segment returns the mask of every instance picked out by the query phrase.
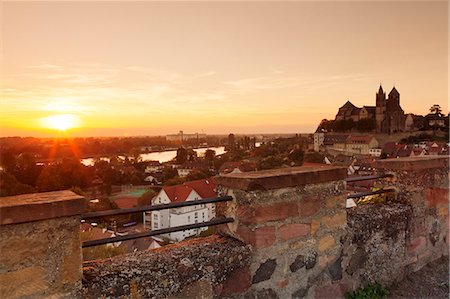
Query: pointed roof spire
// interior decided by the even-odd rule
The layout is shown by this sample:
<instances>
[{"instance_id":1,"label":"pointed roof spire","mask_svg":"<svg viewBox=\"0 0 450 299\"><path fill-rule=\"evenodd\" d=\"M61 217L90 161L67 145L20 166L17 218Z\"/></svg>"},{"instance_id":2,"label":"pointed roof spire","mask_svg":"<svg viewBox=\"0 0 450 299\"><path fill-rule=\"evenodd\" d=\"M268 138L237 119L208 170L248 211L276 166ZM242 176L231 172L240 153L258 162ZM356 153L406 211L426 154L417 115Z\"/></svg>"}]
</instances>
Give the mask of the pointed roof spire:
<instances>
[{"instance_id":1,"label":"pointed roof spire","mask_svg":"<svg viewBox=\"0 0 450 299\"><path fill-rule=\"evenodd\" d=\"M380 82L380 86L378 92L380 94L381 94L385 92L383 91L381 83Z\"/></svg>"},{"instance_id":2,"label":"pointed roof spire","mask_svg":"<svg viewBox=\"0 0 450 299\"><path fill-rule=\"evenodd\" d=\"M389 95L392 95L390 94L395 95L393 94L399 95L399 93L395 87L395 85L390 92Z\"/></svg>"}]
</instances>

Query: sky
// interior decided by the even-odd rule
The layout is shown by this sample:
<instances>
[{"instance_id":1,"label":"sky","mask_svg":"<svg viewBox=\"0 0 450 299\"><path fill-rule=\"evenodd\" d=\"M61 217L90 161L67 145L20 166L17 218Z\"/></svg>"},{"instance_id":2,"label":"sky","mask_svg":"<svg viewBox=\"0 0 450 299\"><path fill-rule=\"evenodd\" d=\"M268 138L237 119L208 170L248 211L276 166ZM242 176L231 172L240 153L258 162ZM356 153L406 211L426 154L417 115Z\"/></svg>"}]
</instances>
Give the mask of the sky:
<instances>
[{"instance_id":1,"label":"sky","mask_svg":"<svg viewBox=\"0 0 450 299\"><path fill-rule=\"evenodd\" d=\"M375 104L375 94L380 84L389 92L394 85L400 93L400 102L406 113L426 114L431 105L440 104L444 111L448 112L448 1L354 2L188 2L94 2L36 1L26 2L4 1L1 5L1 70L0 136L53 136L60 114L67 123L68 133L77 136L123 136L168 134L180 131L212 134L243 133L300 133L313 132L322 118L334 119L338 109L348 100L358 106Z\"/></svg>"}]
</instances>

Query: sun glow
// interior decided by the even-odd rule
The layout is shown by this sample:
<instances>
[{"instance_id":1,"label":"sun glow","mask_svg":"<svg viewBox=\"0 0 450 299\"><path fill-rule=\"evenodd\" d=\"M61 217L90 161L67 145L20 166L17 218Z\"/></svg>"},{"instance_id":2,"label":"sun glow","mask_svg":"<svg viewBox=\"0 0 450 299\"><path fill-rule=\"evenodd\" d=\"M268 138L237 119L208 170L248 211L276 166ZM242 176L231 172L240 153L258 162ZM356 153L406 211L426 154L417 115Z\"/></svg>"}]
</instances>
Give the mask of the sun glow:
<instances>
[{"instance_id":1,"label":"sun glow","mask_svg":"<svg viewBox=\"0 0 450 299\"><path fill-rule=\"evenodd\" d=\"M77 116L70 114L60 114L58 115L54 115L46 117L42 119L43 126L47 128L54 129L61 131L65 131L69 129L74 128L79 126L79 119Z\"/></svg>"}]
</instances>

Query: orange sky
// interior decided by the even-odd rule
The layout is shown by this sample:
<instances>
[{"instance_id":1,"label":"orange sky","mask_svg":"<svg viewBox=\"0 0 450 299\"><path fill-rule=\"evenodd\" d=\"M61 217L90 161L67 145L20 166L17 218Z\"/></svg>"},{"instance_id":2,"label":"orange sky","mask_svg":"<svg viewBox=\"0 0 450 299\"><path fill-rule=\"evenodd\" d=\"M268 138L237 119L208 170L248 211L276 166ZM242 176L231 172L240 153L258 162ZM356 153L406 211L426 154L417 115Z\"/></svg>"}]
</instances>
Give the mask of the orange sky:
<instances>
[{"instance_id":1,"label":"orange sky","mask_svg":"<svg viewBox=\"0 0 450 299\"><path fill-rule=\"evenodd\" d=\"M1 34L2 50L1 83L2 93L0 126L2 135L43 136L55 135L54 130L43 129L43 118L59 114L69 114L80 127L70 131L75 135L149 135L173 133L177 131L215 133L241 133L312 132L322 118L334 118L338 108L348 99L357 105L373 105L380 81L387 92L395 85L401 95L401 105L406 112L426 114L431 104L439 103L448 112L448 6L447 2L200 2L7 2L2 2Z\"/></svg>"}]
</instances>

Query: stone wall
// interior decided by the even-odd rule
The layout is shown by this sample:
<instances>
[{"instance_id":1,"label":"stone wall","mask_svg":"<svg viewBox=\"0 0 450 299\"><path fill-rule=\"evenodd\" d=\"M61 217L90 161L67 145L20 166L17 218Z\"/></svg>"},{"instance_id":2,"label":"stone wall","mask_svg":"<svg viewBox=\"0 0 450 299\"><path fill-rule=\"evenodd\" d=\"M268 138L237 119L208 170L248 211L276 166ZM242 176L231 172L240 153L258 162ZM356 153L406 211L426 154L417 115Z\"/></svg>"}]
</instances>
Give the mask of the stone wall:
<instances>
[{"instance_id":1,"label":"stone wall","mask_svg":"<svg viewBox=\"0 0 450 299\"><path fill-rule=\"evenodd\" d=\"M253 251L249 268L247 272L250 276L246 290L237 297L248 298L284 298L325 297L329 295L325 286L333 286L333 296L341 294L342 262L343 241L346 234L347 218L345 207L346 198L345 183L346 172L344 168L329 167L317 168L299 167L297 168L279 169L254 173L232 174L219 178L218 183L221 187L221 195L232 195L235 201L218 206L218 213L228 217L235 217L235 222L221 228L222 232L252 245Z\"/></svg>"},{"instance_id":2,"label":"stone wall","mask_svg":"<svg viewBox=\"0 0 450 299\"><path fill-rule=\"evenodd\" d=\"M80 295L82 273L81 268L80 223L80 215L84 208L84 200L70 191L61 191L0 198L0 298L41 298L54 296L60 298L75 298Z\"/></svg>"},{"instance_id":3,"label":"stone wall","mask_svg":"<svg viewBox=\"0 0 450 299\"><path fill-rule=\"evenodd\" d=\"M408 274L439 258L444 255L448 256L449 240L448 241L449 225L448 215L449 195L448 157L425 157L423 158L408 158L381 160L375 165L380 172L390 172L395 174L395 180L383 180L381 185L395 187L397 191L395 200L383 204L367 205L361 205L348 210L348 233L345 240L342 266L344 270L343 280L346 281L350 290L374 282L378 282L385 286L391 286L402 280Z\"/></svg>"},{"instance_id":4,"label":"stone wall","mask_svg":"<svg viewBox=\"0 0 450 299\"><path fill-rule=\"evenodd\" d=\"M243 291L248 278L242 270L248 267L251 253L250 247L234 239L222 237L216 235L210 237L181 242L175 245L165 246L156 250L142 251L115 257L110 259L88 262L84 263L84 270L83 297L88 298L210 298L214 296L229 296Z\"/></svg>"},{"instance_id":5,"label":"stone wall","mask_svg":"<svg viewBox=\"0 0 450 299\"><path fill-rule=\"evenodd\" d=\"M383 160L376 167L383 172L393 172L396 179L379 181L385 186L394 186L398 191L394 201L375 205L362 205L346 210L346 169L335 167L300 167L227 175L218 178L219 194L233 196L233 201L216 205L218 216L234 217L235 221L219 227L219 235L187 241L155 250L133 253L104 260L81 263L81 245L79 235L80 214L83 210L83 199L67 191L18 196L0 199L0 298L76 297L97 298L301 298L342 298L346 292L376 281L388 286L400 280L407 274L448 253L449 239L448 195L448 158L429 157Z\"/></svg>"}]
</instances>

